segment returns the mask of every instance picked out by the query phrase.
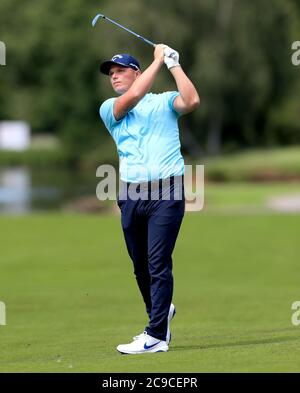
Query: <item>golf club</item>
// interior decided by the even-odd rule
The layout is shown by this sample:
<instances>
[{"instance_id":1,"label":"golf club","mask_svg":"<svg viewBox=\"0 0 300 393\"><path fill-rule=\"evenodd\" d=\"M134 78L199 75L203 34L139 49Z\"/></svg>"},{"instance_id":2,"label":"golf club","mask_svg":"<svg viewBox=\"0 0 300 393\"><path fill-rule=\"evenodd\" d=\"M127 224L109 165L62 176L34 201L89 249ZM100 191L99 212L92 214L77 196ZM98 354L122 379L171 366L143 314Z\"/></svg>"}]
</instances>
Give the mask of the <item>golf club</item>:
<instances>
[{"instance_id":1,"label":"golf club","mask_svg":"<svg viewBox=\"0 0 300 393\"><path fill-rule=\"evenodd\" d=\"M138 34L129 29L118 23L106 16L102 14L97 14L94 18L92 22L92 26L94 27L100 17L114 24L132 34L141 40L154 47L156 46L156 44Z\"/></svg>"},{"instance_id":2,"label":"golf club","mask_svg":"<svg viewBox=\"0 0 300 393\"><path fill-rule=\"evenodd\" d=\"M114 24L132 34L144 42L154 47L156 46L156 44L149 40L136 33L129 29L118 23L106 16L102 14L97 14L94 18L92 22L92 24L93 28L96 24L99 18L103 18L103 19L108 21ZM172 58L174 58L175 54L173 52L168 55L168 56Z\"/></svg>"}]
</instances>

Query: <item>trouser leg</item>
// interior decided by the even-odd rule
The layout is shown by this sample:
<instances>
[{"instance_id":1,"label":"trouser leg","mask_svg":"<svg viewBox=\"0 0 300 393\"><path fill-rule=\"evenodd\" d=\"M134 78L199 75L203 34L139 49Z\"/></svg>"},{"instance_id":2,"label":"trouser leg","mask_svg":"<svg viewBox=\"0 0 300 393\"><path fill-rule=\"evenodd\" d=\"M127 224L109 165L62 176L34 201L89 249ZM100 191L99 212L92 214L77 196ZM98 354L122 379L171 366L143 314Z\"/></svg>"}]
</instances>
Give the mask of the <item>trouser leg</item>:
<instances>
[{"instance_id":1,"label":"trouser leg","mask_svg":"<svg viewBox=\"0 0 300 393\"><path fill-rule=\"evenodd\" d=\"M167 328L167 320L173 293L172 256L172 254L180 228L184 213L184 200L171 201L159 200L152 215L148 218L148 250L149 270L151 278L151 299L152 305L150 322L146 328L147 334L162 340L166 340Z\"/></svg>"},{"instance_id":2,"label":"trouser leg","mask_svg":"<svg viewBox=\"0 0 300 393\"><path fill-rule=\"evenodd\" d=\"M148 232L147 219L144 217L139 215L137 211L139 201L128 200L121 203L121 219L123 232L128 252L133 264L135 277L140 291L142 295L146 308L147 313L150 319L152 306L151 301L150 286L151 282L148 264L148 253L147 244Z\"/></svg>"}]
</instances>

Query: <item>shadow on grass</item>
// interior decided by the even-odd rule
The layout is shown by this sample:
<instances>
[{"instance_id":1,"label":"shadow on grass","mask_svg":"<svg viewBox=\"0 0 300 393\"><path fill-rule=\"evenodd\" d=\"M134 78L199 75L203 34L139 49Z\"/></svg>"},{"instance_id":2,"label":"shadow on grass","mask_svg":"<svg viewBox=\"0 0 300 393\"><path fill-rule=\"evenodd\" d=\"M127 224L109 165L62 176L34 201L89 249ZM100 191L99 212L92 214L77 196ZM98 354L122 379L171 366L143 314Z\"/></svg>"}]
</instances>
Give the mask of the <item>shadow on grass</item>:
<instances>
[{"instance_id":1,"label":"shadow on grass","mask_svg":"<svg viewBox=\"0 0 300 393\"><path fill-rule=\"evenodd\" d=\"M285 342L296 341L300 340L300 335L292 337L288 336L275 338L269 338L258 340L249 340L233 342L210 344L206 344L179 346L172 346L172 350L174 351L181 350L200 350L211 349L226 348L243 346L260 345L273 344Z\"/></svg>"}]
</instances>

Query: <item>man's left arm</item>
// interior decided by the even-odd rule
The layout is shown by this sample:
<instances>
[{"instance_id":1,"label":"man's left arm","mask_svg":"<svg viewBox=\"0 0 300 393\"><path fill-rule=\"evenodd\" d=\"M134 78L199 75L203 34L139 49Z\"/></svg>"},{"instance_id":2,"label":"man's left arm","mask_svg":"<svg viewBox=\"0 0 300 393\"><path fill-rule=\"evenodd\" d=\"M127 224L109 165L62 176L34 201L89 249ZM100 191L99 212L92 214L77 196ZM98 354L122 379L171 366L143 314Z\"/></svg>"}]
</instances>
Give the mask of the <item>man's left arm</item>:
<instances>
[{"instance_id":1,"label":"man's left arm","mask_svg":"<svg viewBox=\"0 0 300 393\"><path fill-rule=\"evenodd\" d=\"M181 114L185 114L191 112L197 108L200 104L200 98L195 87L191 81L185 73L181 67L179 63L179 53L168 47L165 50L165 56L164 61L174 78L177 85L178 90L179 94L174 101L173 106L176 111ZM173 57L169 57L171 53Z\"/></svg>"}]
</instances>

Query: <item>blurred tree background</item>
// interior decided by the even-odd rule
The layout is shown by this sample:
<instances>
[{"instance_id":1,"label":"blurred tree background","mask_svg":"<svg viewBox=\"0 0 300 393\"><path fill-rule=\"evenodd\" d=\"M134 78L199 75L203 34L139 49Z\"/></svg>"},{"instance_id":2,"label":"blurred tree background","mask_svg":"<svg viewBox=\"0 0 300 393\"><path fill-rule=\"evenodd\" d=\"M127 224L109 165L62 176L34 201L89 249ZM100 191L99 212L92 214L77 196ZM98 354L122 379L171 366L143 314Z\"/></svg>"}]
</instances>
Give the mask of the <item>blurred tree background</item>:
<instances>
[{"instance_id":1,"label":"blurred tree background","mask_svg":"<svg viewBox=\"0 0 300 393\"><path fill-rule=\"evenodd\" d=\"M102 1L66 0L62 2L55 0L0 0L0 38L7 46L7 66L0 68L0 120L27 120L31 126L34 134L45 133L56 135L61 141L69 161L75 163L84 158L92 163L116 159L115 148L98 115L98 110L102 101L113 95L108 79L98 72L99 63L117 53L128 52L139 59L143 69L151 62L153 55L151 47L109 23L100 20L94 29L90 24L95 15L101 12L155 42L168 44L179 51L181 64L196 86L202 99L202 104L198 110L180 120L183 151L190 157L236 151L247 148L300 144L300 68L291 64L291 43L300 39L300 0L254 0L250 2L243 0L180 0L164 1L156 0ZM177 89L167 69L163 69L151 90L156 92Z\"/></svg>"}]
</instances>

